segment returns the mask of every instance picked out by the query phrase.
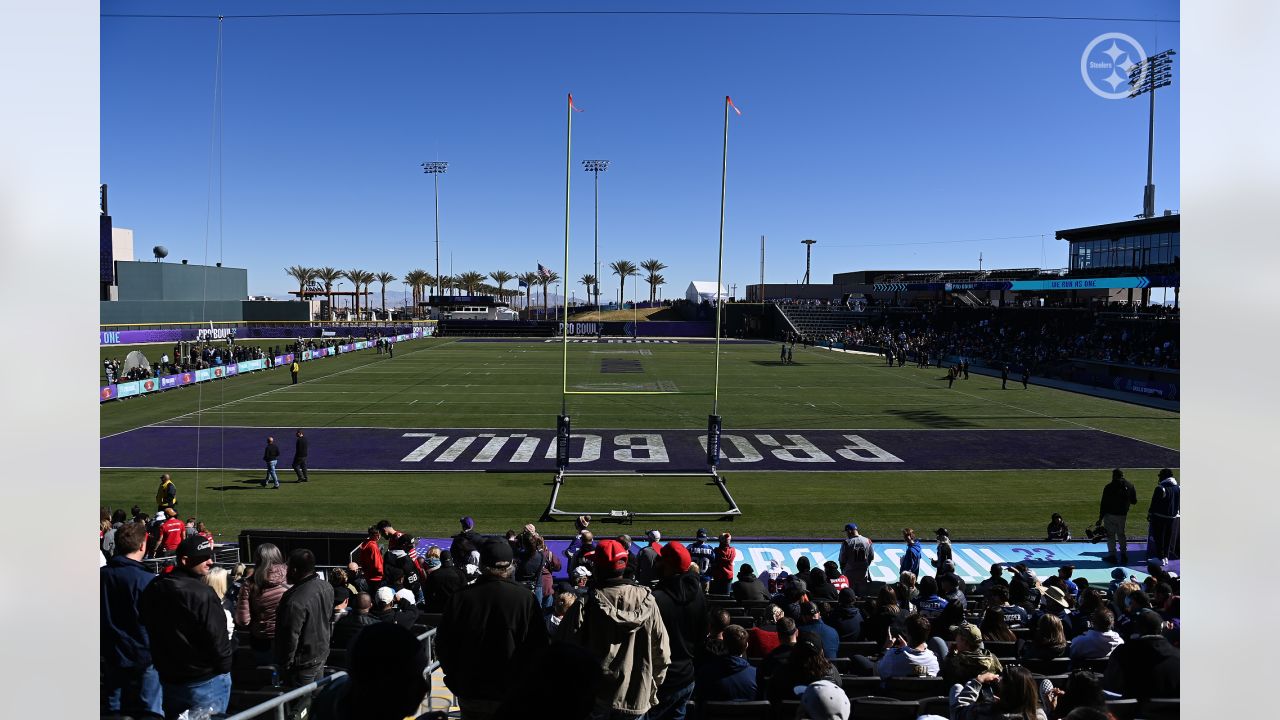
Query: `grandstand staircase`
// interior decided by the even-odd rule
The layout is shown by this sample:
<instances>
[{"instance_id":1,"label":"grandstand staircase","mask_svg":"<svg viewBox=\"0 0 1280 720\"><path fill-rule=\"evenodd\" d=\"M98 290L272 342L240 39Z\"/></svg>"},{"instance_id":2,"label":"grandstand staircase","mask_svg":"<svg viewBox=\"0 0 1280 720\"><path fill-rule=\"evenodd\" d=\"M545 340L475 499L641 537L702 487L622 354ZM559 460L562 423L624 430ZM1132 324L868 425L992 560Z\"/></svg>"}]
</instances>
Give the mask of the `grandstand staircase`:
<instances>
[{"instance_id":1,"label":"grandstand staircase","mask_svg":"<svg viewBox=\"0 0 1280 720\"><path fill-rule=\"evenodd\" d=\"M847 326L864 322L867 317L866 313L833 306L809 307L777 304L776 306L796 332L806 335L815 336L842 332Z\"/></svg>"}]
</instances>

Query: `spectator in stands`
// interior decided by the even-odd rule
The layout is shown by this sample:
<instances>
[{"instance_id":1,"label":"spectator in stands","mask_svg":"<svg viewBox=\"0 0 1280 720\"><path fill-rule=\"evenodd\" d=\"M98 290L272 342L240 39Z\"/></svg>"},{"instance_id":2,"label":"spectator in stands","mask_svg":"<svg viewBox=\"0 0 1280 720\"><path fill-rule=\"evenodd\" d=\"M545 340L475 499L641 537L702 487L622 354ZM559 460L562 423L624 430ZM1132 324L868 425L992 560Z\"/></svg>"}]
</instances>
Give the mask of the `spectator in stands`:
<instances>
[{"instance_id":1,"label":"spectator in stands","mask_svg":"<svg viewBox=\"0 0 1280 720\"><path fill-rule=\"evenodd\" d=\"M604 672L592 717L601 720L608 718L629 718L646 713L658 703L658 689L664 681L671 658L670 641L651 589L627 582L622 576L627 564L628 554L615 540L601 540L592 557L594 591L571 621L573 637L596 655Z\"/></svg>"},{"instance_id":2,"label":"spectator in stands","mask_svg":"<svg viewBox=\"0 0 1280 720\"><path fill-rule=\"evenodd\" d=\"M398 720L415 715L429 689L429 683L424 674L427 663L426 647L410 632L393 624L377 624L359 633L350 647L348 658L348 675L330 684L314 698L309 716L310 720Z\"/></svg>"},{"instance_id":3,"label":"spectator in stands","mask_svg":"<svg viewBox=\"0 0 1280 720\"><path fill-rule=\"evenodd\" d=\"M1102 676L1096 673L1078 670L1071 672L1061 695L1054 709L1054 717L1076 720L1115 720L1106 709L1106 699L1102 685Z\"/></svg>"},{"instance_id":4,"label":"spectator in stands","mask_svg":"<svg viewBox=\"0 0 1280 720\"><path fill-rule=\"evenodd\" d=\"M1003 614L998 608L988 608L984 613L980 627L984 641L1014 642L1018 639L1006 622Z\"/></svg>"},{"instance_id":5,"label":"spectator in stands","mask_svg":"<svg viewBox=\"0 0 1280 720\"><path fill-rule=\"evenodd\" d=\"M838 592L850 587L850 583L848 577L841 572L838 564L834 561L827 560L822 567L828 580Z\"/></svg>"},{"instance_id":6,"label":"spectator in stands","mask_svg":"<svg viewBox=\"0 0 1280 720\"><path fill-rule=\"evenodd\" d=\"M1104 689L1128 698L1149 699L1154 697L1165 698L1180 698L1180 651L1163 636L1163 619L1154 611L1144 610L1139 612L1135 623L1137 635L1112 652L1104 677Z\"/></svg>"},{"instance_id":7,"label":"spectator in stands","mask_svg":"<svg viewBox=\"0 0 1280 720\"><path fill-rule=\"evenodd\" d=\"M236 622L240 627L247 627L250 632L250 645L259 664L273 663L272 648L276 632L276 622L278 605L286 589L286 569L282 554L274 544L264 543L257 546L255 553L255 568L246 588L238 596L235 616Z\"/></svg>"},{"instance_id":8,"label":"spectator in stands","mask_svg":"<svg viewBox=\"0 0 1280 720\"><path fill-rule=\"evenodd\" d=\"M393 527L389 520L383 519L376 524L381 538L386 541L387 552L396 549L404 549L412 558L417 559L418 555L412 536L400 531Z\"/></svg>"},{"instance_id":9,"label":"spectator in stands","mask_svg":"<svg viewBox=\"0 0 1280 720\"><path fill-rule=\"evenodd\" d=\"M710 659L699 667L696 685L696 695L700 701L744 701L753 700L757 693L756 670L746 659L745 655L748 644L748 632L737 624L726 627L724 634L725 654Z\"/></svg>"},{"instance_id":10,"label":"spectator in stands","mask_svg":"<svg viewBox=\"0 0 1280 720\"><path fill-rule=\"evenodd\" d=\"M1030 672L1019 666L1007 668L1002 676L988 672L952 689L950 704L952 720L984 720L988 719L1013 720L1048 720L1048 714L1041 707L1039 690ZM987 685L993 686L994 692L990 694L984 693L983 687Z\"/></svg>"},{"instance_id":11,"label":"spectator in stands","mask_svg":"<svg viewBox=\"0 0 1280 720\"><path fill-rule=\"evenodd\" d=\"M1053 513L1049 524L1047 528L1047 541L1054 542L1063 542L1071 540L1070 529L1060 513Z\"/></svg>"},{"instance_id":12,"label":"spectator in stands","mask_svg":"<svg viewBox=\"0 0 1280 720\"><path fill-rule=\"evenodd\" d=\"M785 615L781 608L775 604L769 604L766 609L761 621L754 624L748 631L748 657L755 658L764 658L780 645L777 631L778 623Z\"/></svg>"},{"instance_id":13,"label":"spectator in stands","mask_svg":"<svg viewBox=\"0 0 1280 720\"><path fill-rule=\"evenodd\" d=\"M567 613L571 611L578 598L577 594L570 589L564 589L554 595L553 604L549 611L545 615L548 636L553 643L559 640L559 630Z\"/></svg>"},{"instance_id":14,"label":"spectator in stands","mask_svg":"<svg viewBox=\"0 0 1280 720\"><path fill-rule=\"evenodd\" d=\"M169 474L165 473L160 476L160 483L156 495L157 512L162 512L167 509L176 509L176 497L177 493L176 486L172 481Z\"/></svg>"},{"instance_id":15,"label":"spectator in stands","mask_svg":"<svg viewBox=\"0 0 1280 720\"><path fill-rule=\"evenodd\" d=\"M870 580L869 569L875 560L874 543L868 538L861 535L857 524L851 521L845 525L846 537L841 547L840 554L840 568L850 584L859 595L865 594Z\"/></svg>"},{"instance_id":16,"label":"spectator in stands","mask_svg":"<svg viewBox=\"0 0 1280 720\"><path fill-rule=\"evenodd\" d=\"M706 529L700 527L695 533L695 541L688 546L689 551L693 562L696 566L705 590L709 587L711 576L711 568L714 557L714 549L708 542L709 537Z\"/></svg>"},{"instance_id":17,"label":"spectator in stands","mask_svg":"<svg viewBox=\"0 0 1280 720\"><path fill-rule=\"evenodd\" d=\"M398 608L396 600L396 590L390 585L383 585L374 593L371 615L376 621L383 622L396 623L396 616Z\"/></svg>"},{"instance_id":18,"label":"spectator in stands","mask_svg":"<svg viewBox=\"0 0 1280 720\"><path fill-rule=\"evenodd\" d=\"M773 678L781 669L785 665L794 649L799 637L795 621L789 617L781 614L776 621L777 648L766 654L758 667L757 676L757 699L765 699L769 695L768 690Z\"/></svg>"},{"instance_id":19,"label":"spectator in stands","mask_svg":"<svg viewBox=\"0 0 1280 720\"><path fill-rule=\"evenodd\" d=\"M277 610L277 625L273 648L274 661L282 669L282 679L287 687L296 688L312 683L320 677L330 649L333 602L333 587L316 573L314 554L308 549L300 548L292 551L287 562L287 580L290 586L281 597ZM310 701L310 696L292 703L291 711L295 717L305 717Z\"/></svg>"},{"instance_id":20,"label":"spectator in stands","mask_svg":"<svg viewBox=\"0 0 1280 720\"><path fill-rule=\"evenodd\" d=\"M1058 616L1050 614L1043 614L1036 623L1035 632L1031 641L1024 644L1019 655L1024 659L1036 659L1049 660L1066 656L1069 649L1068 642L1064 632L1062 621Z\"/></svg>"},{"instance_id":21,"label":"spectator in stands","mask_svg":"<svg viewBox=\"0 0 1280 720\"><path fill-rule=\"evenodd\" d=\"M709 657L721 655L724 653L723 642L723 632L732 622L728 611L722 607L710 609L708 614L707 629L707 634L703 642L700 652L699 660L704 660Z\"/></svg>"},{"instance_id":22,"label":"spectator in stands","mask_svg":"<svg viewBox=\"0 0 1280 720\"><path fill-rule=\"evenodd\" d=\"M369 585L369 589L376 592L377 588L382 585L384 573L384 561L382 552L378 542L380 535L380 529L376 526L369 526L366 540L356 549L355 560L359 567L361 575L365 578Z\"/></svg>"},{"instance_id":23,"label":"spectator in stands","mask_svg":"<svg viewBox=\"0 0 1280 720\"><path fill-rule=\"evenodd\" d=\"M942 664L942 675L951 683L964 683L983 673L1001 674L1003 668L996 656L984 648L982 633L978 626L965 622L953 628L954 636L953 646Z\"/></svg>"},{"instance_id":24,"label":"spectator in stands","mask_svg":"<svg viewBox=\"0 0 1280 720\"><path fill-rule=\"evenodd\" d=\"M850 713L850 699L840 685L827 680L819 680L808 685L801 696L800 701L803 717L812 718L816 720L848 720Z\"/></svg>"},{"instance_id":25,"label":"spectator in stands","mask_svg":"<svg viewBox=\"0 0 1280 720\"><path fill-rule=\"evenodd\" d=\"M798 631L803 634L808 633L815 635L819 640L826 657L833 658L838 656L840 639L838 633L830 626L822 622L822 615L817 605L810 601L801 604L801 621L797 626Z\"/></svg>"},{"instance_id":26,"label":"spectator in stands","mask_svg":"<svg viewBox=\"0 0 1280 720\"><path fill-rule=\"evenodd\" d=\"M208 574L204 576L203 581L212 588L217 596L225 614L227 634L229 640L234 638L235 625L231 609L228 605L227 591L228 587L228 572L224 567L215 566L210 569Z\"/></svg>"},{"instance_id":27,"label":"spectator in stands","mask_svg":"<svg viewBox=\"0 0 1280 720\"><path fill-rule=\"evenodd\" d=\"M755 574L754 569L750 564L745 563L740 566L737 576L737 581L732 584L730 589L735 600L740 603L757 602L767 602L770 597L765 588Z\"/></svg>"},{"instance_id":28,"label":"spectator in stands","mask_svg":"<svg viewBox=\"0 0 1280 720\"><path fill-rule=\"evenodd\" d=\"M1061 586L1057 577L1048 579L1049 586L1045 587L1041 599L1041 606L1039 611L1032 616L1032 626L1039 627L1039 617L1043 615L1051 615L1057 618L1064 628L1069 629L1072 625L1072 619L1070 614L1071 600Z\"/></svg>"},{"instance_id":29,"label":"spectator in stands","mask_svg":"<svg viewBox=\"0 0 1280 720\"><path fill-rule=\"evenodd\" d=\"M467 581L463 572L452 564L452 558L436 549L435 555L428 554L426 562L427 579L424 585L425 611L431 613L443 612L450 597L464 587Z\"/></svg>"},{"instance_id":30,"label":"spectator in stands","mask_svg":"<svg viewBox=\"0 0 1280 720\"><path fill-rule=\"evenodd\" d=\"M935 577L925 575L919 582L918 613L931 621L937 618L949 603L938 595L937 581Z\"/></svg>"},{"instance_id":31,"label":"spectator in stands","mask_svg":"<svg viewBox=\"0 0 1280 720\"><path fill-rule=\"evenodd\" d=\"M1178 527L1180 516L1180 488L1170 469L1164 468L1158 472L1158 483L1154 489L1148 512L1148 520L1150 524L1149 543L1147 554L1150 563L1158 561L1160 566L1167 565L1170 558L1177 558Z\"/></svg>"},{"instance_id":32,"label":"spectator in stands","mask_svg":"<svg viewBox=\"0 0 1280 720\"><path fill-rule=\"evenodd\" d=\"M824 570L815 568L810 571L807 593L811 601L818 603L835 603L838 599L838 590L829 581Z\"/></svg>"},{"instance_id":33,"label":"spectator in stands","mask_svg":"<svg viewBox=\"0 0 1280 720\"><path fill-rule=\"evenodd\" d=\"M780 585L790 578L790 575L785 569L778 560L774 559L769 561L769 566L760 577L761 581L765 584L767 591L771 593L778 593Z\"/></svg>"},{"instance_id":34,"label":"spectator in stands","mask_svg":"<svg viewBox=\"0 0 1280 720\"><path fill-rule=\"evenodd\" d=\"M804 583L806 591L810 580L810 573L812 568L810 560L808 556L800 556L796 561L796 571L793 575L793 578Z\"/></svg>"},{"instance_id":35,"label":"spectator in stands","mask_svg":"<svg viewBox=\"0 0 1280 720\"><path fill-rule=\"evenodd\" d=\"M471 554L478 552L483 540L482 536L474 530L475 522L471 516L464 516L458 521L462 530L451 538L450 552L454 565L460 568L465 568L472 560Z\"/></svg>"},{"instance_id":36,"label":"spectator in stands","mask_svg":"<svg viewBox=\"0 0 1280 720\"><path fill-rule=\"evenodd\" d=\"M841 642L853 642L861 639L863 618L861 610L856 606L856 594L852 588L847 587L839 591L838 598L838 606L826 617L826 621L836 632Z\"/></svg>"},{"instance_id":37,"label":"spectator in stands","mask_svg":"<svg viewBox=\"0 0 1280 720\"><path fill-rule=\"evenodd\" d=\"M1058 577L1061 581L1062 587L1068 598L1078 598L1080 593L1079 587L1071 579L1075 569L1075 565L1068 564L1061 566L1058 570Z\"/></svg>"},{"instance_id":38,"label":"spectator in stands","mask_svg":"<svg viewBox=\"0 0 1280 720\"><path fill-rule=\"evenodd\" d=\"M349 649L354 638L366 626L377 624L377 620L369 614L372 607L372 597L367 593L361 592L351 599L348 611L334 623L331 638L331 647L341 649Z\"/></svg>"},{"instance_id":39,"label":"spectator in stands","mask_svg":"<svg viewBox=\"0 0 1280 720\"><path fill-rule=\"evenodd\" d=\"M504 679L517 675L535 653L547 644L546 624L533 594L512 580L514 556L508 543L497 538L480 543L482 573L476 583L461 590L450 597L444 611L437 639L437 648L445 675L445 682L457 697L464 718L494 718L505 693Z\"/></svg>"},{"instance_id":40,"label":"spectator in stands","mask_svg":"<svg viewBox=\"0 0 1280 720\"><path fill-rule=\"evenodd\" d=\"M541 604L544 609L549 609L552 603L554 588L554 574L562 569L562 565L559 559L547 546L543 537L535 532L532 536L535 552L543 558L543 563L538 580L542 590L542 600Z\"/></svg>"},{"instance_id":41,"label":"spectator in stands","mask_svg":"<svg viewBox=\"0 0 1280 720\"><path fill-rule=\"evenodd\" d=\"M909 572L915 577L919 577L919 570L922 553L922 546L916 538L913 528L905 528L902 532L903 539L906 544L905 551L900 562L900 572Z\"/></svg>"},{"instance_id":42,"label":"spectator in stands","mask_svg":"<svg viewBox=\"0 0 1280 720\"><path fill-rule=\"evenodd\" d=\"M935 653L926 646L932 630L929 619L917 613L906 618L906 637L895 633L887 643L885 653L877 665L878 675L883 679L894 677L919 677L923 676L936 677L940 671L939 662Z\"/></svg>"},{"instance_id":43,"label":"spectator in stands","mask_svg":"<svg viewBox=\"0 0 1280 720\"><path fill-rule=\"evenodd\" d=\"M955 604L962 612L967 609L967 598L964 592L962 580L953 572L939 574L936 578L939 590L939 596L948 603L948 607Z\"/></svg>"},{"instance_id":44,"label":"spectator in stands","mask_svg":"<svg viewBox=\"0 0 1280 720\"><path fill-rule=\"evenodd\" d=\"M895 635L904 635L906 631L905 621L910 614L909 609L900 608L897 592L890 586L884 586L880 590L873 604L873 609L862 625L861 640L885 644Z\"/></svg>"},{"instance_id":45,"label":"spectator in stands","mask_svg":"<svg viewBox=\"0 0 1280 720\"><path fill-rule=\"evenodd\" d=\"M1107 543L1108 555L1104 560L1109 563L1128 564L1126 525L1127 515L1131 507L1136 505L1137 500L1135 487L1125 478L1122 469L1117 468L1113 470L1111 483L1104 487L1100 503L1099 521L1107 532ZM1119 546L1119 559L1117 560L1117 542Z\"/></svg>"},{"instance_id":46,"label":"spectator in stands","mask_svg":"<svg viewBox=\"0 0 1280 720\"><path fill-rule=\"evenodd\" d=\"M157 715L163 715L160 681L153 663L147 631L139 617L139 600L144 590L156 577L141 564L145 549L146 530L144 524L131 522L120 526L115 532L114 544L117 551L100 571L100 652L104 660L102 671L103 713L137 715L147 712Z\"/></svg>"},{"instance_id":47,"label":"spectator in stands","mask_svg":"<svg viewBox=\"0 0 1280 720\"><path fill-rule=\"evenodd\" d=\"M197 536L185 539L177 550L177 561L173 571L159 576L144 588L139 600L140 616L149 636L153 661L161 682L165 716L171 718L191 708L212 708L215 713L225 712L230 697L232 648L226 632L226 618L215 592L201 581L212 565L212 544L207 540Z\"/></svg>"},{"instance_id":48,"label":"spectator in stands","mask_svg":"<svg viewBox=\"0 0 1280 720\"><path fill-rule=\"evenodd\" d=\"M156 556L167 556L173 554L179 545L186 538L186 524L178 518L175 510L171 506L163 511L165 517L159 528L159 544Z\"/></svg>"},{"instance_id":49,"label":"spectator in stands","mask_svg":"<svg viewBox=\"0 0 1280 720\"><path fill-rule=\"evenodd\" d=\"M366 593L370 593L370 585L359 564L360 563L352 562L347 565L346 581L354 595L362 592Z\"/></svg>"},{"instance_id":50,"label":"spectator in stands","mask_svg":"<svg viewBox=\"0 0 1280 720\"><path fill-rule=\"evenodd\" d=\"M570 560L569 567L571 572L575 570L579 567L584 567L590 570L591 566L590 554L594 552L595 546L594 534L589 530L582 530L577 538L578 544L575 553Z\"/></svg>"},{"instance_id":51,"label":"spectator in stands","mask_svg":"<svg viewBox=\"0 0 1280 720\"><path fill-rule=\"evenodd\" d=\"M575 518L575 527L577 533L564 552L567 562L567 570L571 572L574 566L573 562L582 544L582 532L588 530L591 520L590 515L583 515Z\"/></svg>"},{"instance_id":52,"label":"spectator in stands","mask_svg":"<svg viewBox=\"0 0 1280 720\"><path fill-rule=\"evenodd\" d=\"M640 584L651 585L658 577L657 566L660 552L662 548L660 531L655 529L646 532L647 545L635 556L635 578Z\"/></svg>"},{"instance_id":53,"label":"spectator in stands","mask_svg":"<svg viewBox=\"0 0 1280 720\"><path fill-rule=\"evenodd\" d=\"M953 573L955 568L953 558L952 547L948 529L939 527L935 532L937 543L936 552L937 558L931 561L931 565L936 569L938 575Z\"/></svg>"},{"instance_id":54,"label":"spectator in stands","mask_svg":"<svg viewBox=\"0 0 1280 720\"><path fill-rule=\"evenodd\" d=\"M422 582L424 573L420 569L419 563L411 554L414 544L414 537L401 533L390 539L387 554L384 558L384 567L390 566L399 570L402 578L402 587L408 591L414 603L421 602L425 597Z\"/></svg>"},{"instance_id":55,"label":"spectator in stands","mask_svg":"<svg viewBox=\"0 0 1280 720\"><path fill-rule=\"evenodd\" d=\"M730 584L734 578L734 567L738 554L736 548L732 547L732 535L726 531L720 535L718 545L713 551L710 593L722 595L728 594Z\"/></svg>"},{"instance_id":56,"label":"spectator in stands","mask_svg":"<svg viewBox=\"0 0 1280 720\"><path fill-rule=\"evenodd\" d=\"M771 677L765 690L765 697L774 703L798 699L794 688L822 680L837 684L841 683L839 672L825 656L819 640L811 634L803 633L799 636L785 662Z\"/></svg>"},{"instance_id":57,"label":"spectator in stands","mask_svg":"<svg viewBox=\"0 0 1280 720\"><path fill-rule=\"evenodd\" d=\"M1069 655L1073 661L1078 661L1107 658L1125 641L1114 630L1114 615L1106 608L1098 608L1090 618L1088 630L1074 638L1070 642Z\"/></svg>"}]
</instances>

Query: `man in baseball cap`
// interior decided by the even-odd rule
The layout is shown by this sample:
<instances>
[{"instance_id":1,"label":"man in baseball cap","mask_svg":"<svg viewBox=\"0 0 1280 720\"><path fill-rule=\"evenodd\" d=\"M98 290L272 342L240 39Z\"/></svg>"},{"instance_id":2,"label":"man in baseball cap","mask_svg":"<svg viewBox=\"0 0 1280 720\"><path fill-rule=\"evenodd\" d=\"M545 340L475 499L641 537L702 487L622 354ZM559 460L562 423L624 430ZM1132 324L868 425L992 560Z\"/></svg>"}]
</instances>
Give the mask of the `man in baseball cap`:
<instances>
[{"instance_id":1,"label":"man in baseball cap","mask_svg":"<svg viewBox=\"0 0 1280 720\"><path fill-rule=\"evenodd\" d=\"M696 540L688 546L688 550L694 563L697 565L699 574L705 591L710 581L710 570L714 555L714 547L708 542L709 538L708 531L704 528L699 528L696 533Z\"/></svg>"},{"instance_id":2,"label":"man in baseball cap","mask_svg":"<svg viewBox=\"0 0 1280 720\"><path fill-rule=\"evenodd\" d=\"M226 617L219 599L211 587L202 581L212 567L213 543L202 536L194 535L183 540L176 549L177 564L172 572L160 575L146 587L139 599L140 618L148 631L154 665L159 675L162 688L162 703L166 717L174 717L191 708L212 707L215 713L225 713L228 704L231 686L232 649L228 638Z\"/></svg>"},{"instance_id":3,"label":"man in baseball cap","mask_svg":"<svg viewBox=\"0 0 1280 720\"><path fill-rule=\"evenodd\" d=\"M950 628L954 636L954 647L942 663L942 673L949 683L965 683L983 673L1001 673L1003 669L1001 664L994 654L984 648L981 630L977 625L965 622Z\"/></svg>"},{"instance_id":4,"label":"man in baseball cap","mask_svg":"<svg viewBox=\"0 0 1280 720\"><path fill-rule=\"evenodd\" d=\"M849 697L842 688L827 680L819 680L805 687L800 697L804 716L816 720L848 720L851 708Z\"/></svg>"},{"instance_id":5,"label":"man in baseball cap","mask_svg":"<svg viewBox=\"0 0 1280 720\"><path fill-rule=\"evenodd\" d=\"M648 715L652 717L670 717L669 709L683 706L694 693L695 660L707 635L708 609L700 578L693 565L689 550L679 541L670 541L661 548L657 571L660 578L654 592L654 597L669 638L671 660L666 675L658 691L658 704Z\"/></svg>"}]
</instances>

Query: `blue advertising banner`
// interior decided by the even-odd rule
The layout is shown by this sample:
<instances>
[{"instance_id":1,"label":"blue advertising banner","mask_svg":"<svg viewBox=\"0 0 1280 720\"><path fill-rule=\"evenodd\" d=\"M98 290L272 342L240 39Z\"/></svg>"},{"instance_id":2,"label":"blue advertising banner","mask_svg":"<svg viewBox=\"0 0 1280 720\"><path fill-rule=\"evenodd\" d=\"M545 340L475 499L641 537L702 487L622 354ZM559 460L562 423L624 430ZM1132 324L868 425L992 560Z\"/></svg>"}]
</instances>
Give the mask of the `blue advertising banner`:
<instances>
[{"instance_id":1,"label":"blue advertising banner","mask_svg":"<svg viewBox=\"0 0 1280 720\"><path fill-rule=\"evenodd\" d=\"M115 386L117 391L116 393L117 397L122 398L138 395L140 391L140 383L137 381L130 381L132 382L119 383Z\"/></svg>"},{"instance_id":2,"label":"blue advertising banner","mask_svg":"<svg viewBox=\"0 0 1280 720\"><path fill-rule=\"evenodd\" d=\"M238 370L241 372L247 372L264 369L266 366L266 361L261 359L257 360L244 361L238 364Z\"/></svg>"},{"instance_id":3,"label":"blue advertising banner","mask_svg":"<svg viewBox=\"0 0 1280 720\"><path fill-rule=\"evenodd\" d=\"M195 372L195 382L202 382L210 380L214 377L211 369L197 369Z\"/></svg>"}]
</instances>

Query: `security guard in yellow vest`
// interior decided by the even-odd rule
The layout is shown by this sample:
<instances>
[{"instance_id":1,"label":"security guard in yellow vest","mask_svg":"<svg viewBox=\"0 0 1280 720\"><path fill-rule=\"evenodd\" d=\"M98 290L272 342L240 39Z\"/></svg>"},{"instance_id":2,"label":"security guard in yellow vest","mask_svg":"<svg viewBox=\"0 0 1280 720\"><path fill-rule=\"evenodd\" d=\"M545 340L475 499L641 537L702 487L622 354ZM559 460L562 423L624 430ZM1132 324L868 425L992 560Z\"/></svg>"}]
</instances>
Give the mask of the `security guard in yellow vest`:
<instances>
[{"instance_id":1,"label":"security guard in yellow vest","mask_svg":"<svg viewBox=\"0 0 1280 720\"><path fill-rule=\"evenodd\" d=\"M157 512L162 512L168 508L176 508L176 486L171 480L170 475L166 473L161 476L161 481L156 494Z\"/></svg>"}]
</instances>

